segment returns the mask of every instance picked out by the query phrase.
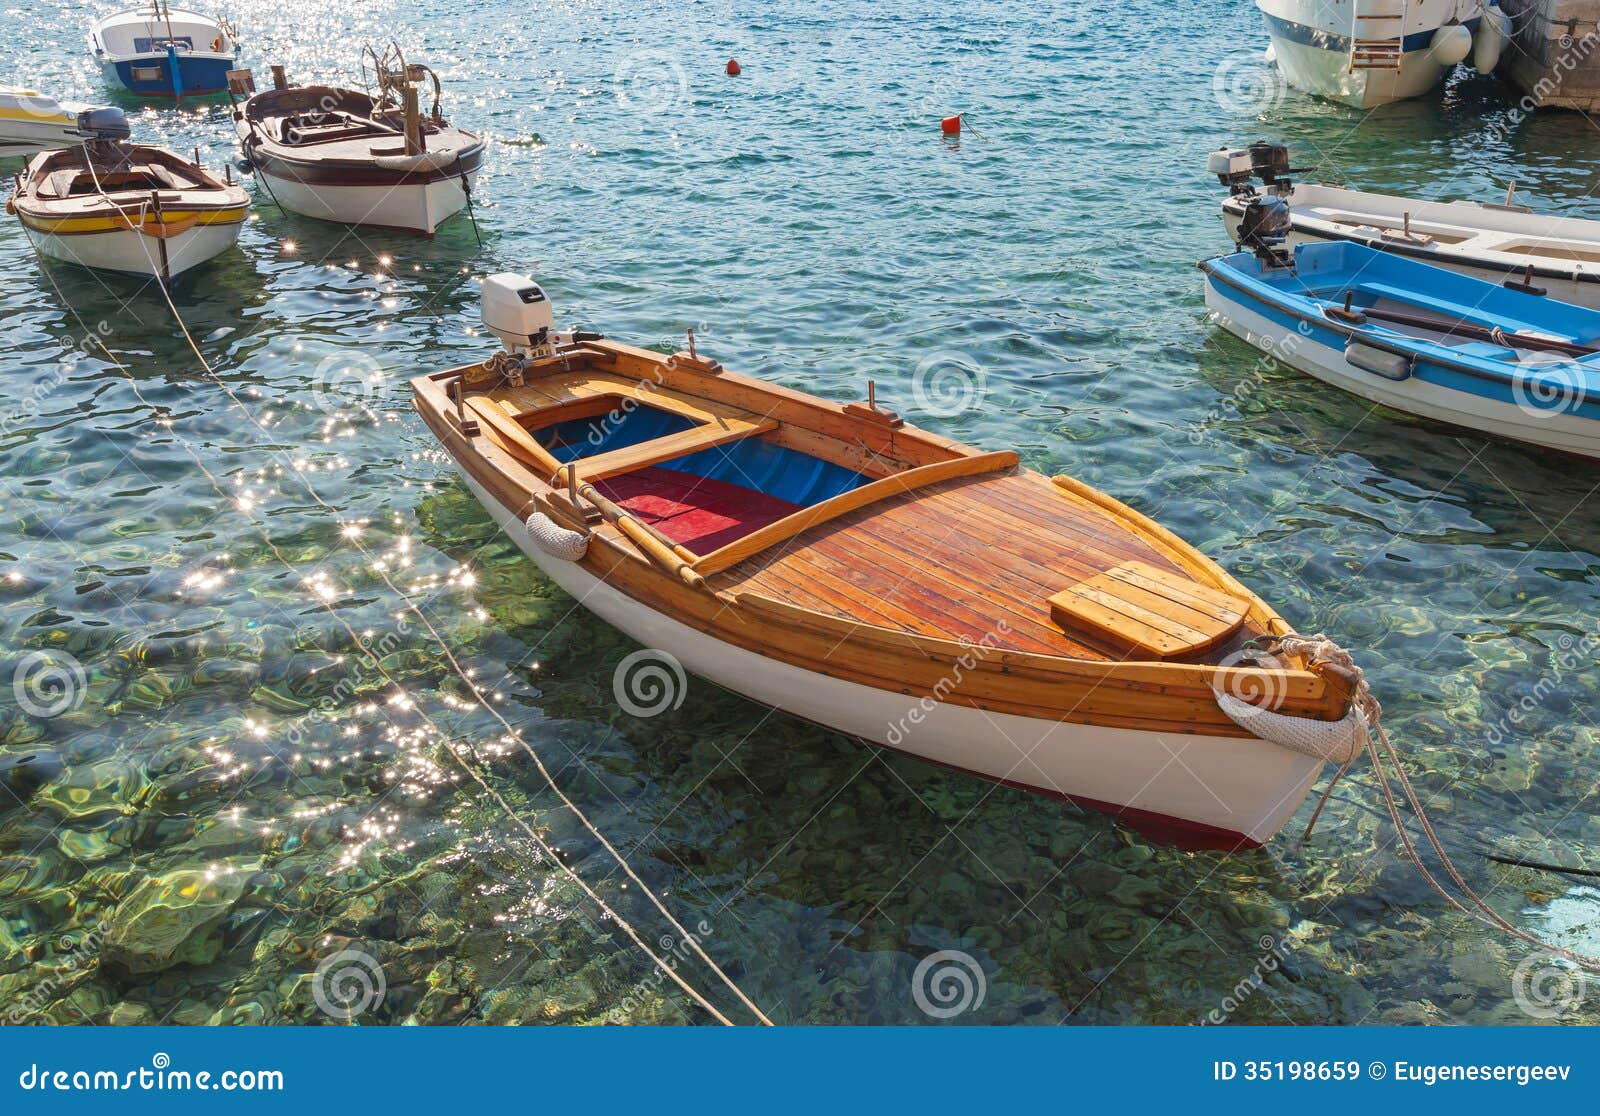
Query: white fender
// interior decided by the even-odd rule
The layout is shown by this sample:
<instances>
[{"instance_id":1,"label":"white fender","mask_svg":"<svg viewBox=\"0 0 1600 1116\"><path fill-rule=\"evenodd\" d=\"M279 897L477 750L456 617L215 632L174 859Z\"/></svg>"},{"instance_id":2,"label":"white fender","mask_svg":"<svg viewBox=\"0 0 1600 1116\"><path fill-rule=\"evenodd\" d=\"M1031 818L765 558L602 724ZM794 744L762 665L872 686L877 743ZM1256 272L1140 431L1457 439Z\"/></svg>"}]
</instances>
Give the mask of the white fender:
<instances>
[{"instance_id":1,"label":"white fender","mask_svg":"<svg viewBox=\"0 0 1600 1116\"><path fill-rule=\"evenodd\" d=\"M1432 37L1429 48L1433 59L1441 65L1447 67L1453 66L1465 60L1473 48L1473 37L1471 31L1461 24L1451 24L1437 28Z\"/></svg>"},{"instance_id":2,"label":"white fender","mask_svg":"<svg viewBox=\"0 0 1600 1116\"><path fill-rule=\"evenodd\" d=\"M1494 71L1511 37L1512 29L1510 18L1497 6L1490 4L1484 9L1477 33L1474 38L1473 55L1473 64L1478 73L1487 75Z\"/></svg>"}]
</instances>

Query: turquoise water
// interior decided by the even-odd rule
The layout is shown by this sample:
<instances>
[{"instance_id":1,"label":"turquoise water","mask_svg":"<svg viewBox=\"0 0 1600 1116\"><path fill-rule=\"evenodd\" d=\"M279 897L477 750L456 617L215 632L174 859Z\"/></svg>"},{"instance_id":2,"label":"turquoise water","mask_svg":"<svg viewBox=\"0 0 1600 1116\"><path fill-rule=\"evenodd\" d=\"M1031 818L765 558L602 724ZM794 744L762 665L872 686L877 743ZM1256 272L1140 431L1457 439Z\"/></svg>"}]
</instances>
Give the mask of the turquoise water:
<instances>
[{"instance_id":1,"label":"turquoise water","mask_svg":"<svg viewBox=\"0 0 1600 1116\"><path fill-rule=\"evenodd\" d=\"M295 78L354 77L359 44L395 37L444 76L451 116L493 140L477 196L483 248L460 219L431 243L311 223L260 202L238 250L180 285L177 306L225 388L199 369L158 294L117 278L39 267L15 221L0 222L0 308L5 326L0 642L14 671L40 650L68 667L65 712L32 716L5 686L0 755L43 754L50 779L0 816L0 1018L16 1022L332 1022L317 1002L319 963L351 950L372 959L358 1023L707 1022L533 842L537 833L659 952L683 952L677 936L552 795L501 716L740 986L778 1022L935 1022L915 994L937 950L962 951L982 976L955 1023L1600 1022L1600 1005L1538 959L1447 909L1402 859L1364 764L1340 785L1309 843L1294 840L1310 806L1265 851L1228 858L1146 846L1103 819L867 748L693 681L681 706L647 718L620 709L611 679L634 646L541 579L457 482L408 406L407 377L480 357L475 278L501 269L536 273L568 320L666 350L692 325L701 347L734 368L842 400L875 378L884 401L924 425L1096 483L1202 546L1305 631L1324 630L1360 655L1442 835L1471 881L1520 926L1596 948L1600 892L1484 860L1482 852L1592 864L1599 531L1592 468L1389 414L1260 360L1206 323L1195 260L1225 248L1203 157L1216 144L1279 135L1326 176L1412 195L1497 198L1514 179L1525 202L1588 217L1600 134L1579 116L1541 112L1518 124L1495 81L1462 75L1430 98L1366 116L1248 80L1264 38L1248 3L817 3L792 16L751 4L370 4L351 16L299 0L232 3L252 65L283 60ZM84 51L79 6L53 0L3 17L19 79L83 100L105 98ZM139 111L136 134L221 160L230 152L223 106ZM954 363L982 372L975 406L917 397L913 373ZM748 1018L714 977L687 961L682 972L732 1017ZM961 110L972 125L958 143L941 138L937 118ZM493 695L491 714L471 701L464 671ZM84 339L98 331L120 367Z\"/></svg>"}]
</instances>

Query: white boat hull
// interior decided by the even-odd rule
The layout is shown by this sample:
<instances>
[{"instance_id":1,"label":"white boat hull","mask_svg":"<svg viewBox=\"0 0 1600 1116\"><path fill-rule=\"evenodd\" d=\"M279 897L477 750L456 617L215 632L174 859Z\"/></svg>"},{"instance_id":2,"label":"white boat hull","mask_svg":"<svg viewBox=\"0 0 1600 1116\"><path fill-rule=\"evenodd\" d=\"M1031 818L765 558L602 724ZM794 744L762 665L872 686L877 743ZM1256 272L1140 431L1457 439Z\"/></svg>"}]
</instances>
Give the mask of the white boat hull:
<instances>
[{"instance_id":1,"label":"white boat hull","mask_svg":"<svg viewBox=\"0 0 1600 1116\"><path fill-rule=\"evenodd\" d=\"M459 177L437 180L426 184L397 186L364 186L310 185L257 168L257 173L281 207L306 217L352 225L372 226L432 236L443 222L467 206L467 193ZM468 185L476 180L476 171L467 174Z\"/></svg>"},{"instance_id":2,"label":"white boat hull","mask_svg":"<svg viewBox=\"0 0 1600 1116\"><path fill-rule=\"evenodd\" d=\"M1511 439L1588 458L1600 458L1600 440L1592 420L1491 399L1444 387L1414 376L1396 382L1348 363L1343 350L1321 344L1260 314L1230 296L1230 290L1207 277L1205 300L1220 326L1255 347L1306 374L1368 400L1402 412L1499 437Z\"/></svg>"},{"instance_id":3,"label":"white boat hull","mask_svg":"<svg viewBox=\"0 0 1600 1116\"><path fill-rule=\"evenodd\" d=\"M1322 771L1322 762L1258 739L1151 732L1043 720L943 703L928 708L905 696L805 670L716 639L646 607L587 572L581 565L548 556L532 542L525 527L469 474L457 467L470 490L506 533L547 576L591 612L645 646L669 653L689 672L753 700L860 739L1038 793L1148 814L1181 826L1204 826L1236 835L1244 844L1260 844L1273 835L1302 803ZM897 734L913 708L924 712L921 722Z\"/></svg>"},{"instance_id":4,"label":"white boat hull","mask_svg":"<svg viewBox=\"0 0 1600 1116\"><path fill-rule=\"evenodd\" d=\"M1308 189L1321 199L1316 208L1302 207L1290 197L1292 226L1288 246L1346 240L1402 255L1492 283L1523 278L1520 268L1530 264L1537 270L1532 282L1552 299L1600 310L1600 222L1545 216L1463 202L1426 202L1313 185ZM1446 237L1425 247L1407 247L1403 240L1386 240L1375 227L1359 233L1349 220L1370 218L1384 226L1399 228L1408 216L1413 230L1443 232ZM1240 214L1224 207L1223 219L1230 238L1237 242ZM1338 211L1341 222L1324 219L1324 212ZM1549 255L1534 255L1528 249L1545 246Z\"/></svg>"},{"instance_id":5,"label":"white boat hull","mask_svg":"<svg viewBox=\"0 0 1600 1116\"><path fill-rule=\"evenodd\" d=\"M57 260L103 270L161 278L162 242L135 230L125 229L104 232L58 235L30 229L28 234L44 255ZM198 225L166 239L165 246L169 275L173 279L224 252L237 242L242 224Z\"/></svg>"},{"instance_id":6,"label":"white boat hull","mask_svg":"<svg viewBox=\"0 0 1600 1116\"><path fill-rule=\"evenodd\" d=\"M1479 0L1393 0L1386 9L1364 0L1256 0L1265 20L1275 60L1286 81L1300 90L1364 110L1423 95L1438 83L1447 69L1435 56L1431 38L1443 26L1475 20L1479 12ZM1397 67L1358 65L1352 55L1353 40L1391 39L1397 34L1404 35ZM1404 19L1357 18L1357 11L1370 14L1388 10Z\"/></svg>"},{"instance_id":7,"label":"white boat hull","mask_svg":"<svg viewBox=\"0 0 1600 1116\"><path fill-rule=\"evenodd\" d=\"M31 90L0 86L0 158L27 156L45 151L75 146L84 140L77 126L77 112L62 106L52 98Z\"/></svg>"},{"instance_id":8,"label":"white boat hull","mask_svg":"<svg viewBox=\"0 0 1600 1116\"><path fill-rule=\"evenodd\" d=\"M1439 82L1444 70L1426 50L1406 53L1399 70L1349 70L1349 57L1344 52L1317 48L1291 39L1270 36L1278 66L1288 84L1302 91L1360 109L1370 109L1397 101L1424 95Z\"/></svg>"}]
</instances>

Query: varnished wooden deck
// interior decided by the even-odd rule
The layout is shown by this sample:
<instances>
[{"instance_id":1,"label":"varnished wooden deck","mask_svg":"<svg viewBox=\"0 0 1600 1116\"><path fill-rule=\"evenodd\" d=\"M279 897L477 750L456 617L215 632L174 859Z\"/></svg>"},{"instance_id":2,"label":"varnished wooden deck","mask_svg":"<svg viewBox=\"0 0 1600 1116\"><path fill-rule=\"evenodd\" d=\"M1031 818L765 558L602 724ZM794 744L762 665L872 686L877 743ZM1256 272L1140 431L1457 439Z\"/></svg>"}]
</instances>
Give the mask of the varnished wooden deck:
<instances>
[{"instance_id":1,"label":"varnished wooden deck","mask_svg":"<svg viewBox=\"0 0 1600 1116\"><path fill-rule=\"evenodd\" d=\"M1126 649L1097 641L1089 632L1064 630L1052 617L1049 597L1132 560L1164 570L1177 571L1170 558L1122 523L1065 495L1039 473L1023 472L949 481L874 504L816 528L713 577L714 589L763 594L829 615L902 631L1045 654L1112 660L1126 658ZM1246 629L1232 643L1256 634Z\"/></svg>"}]
</instances>

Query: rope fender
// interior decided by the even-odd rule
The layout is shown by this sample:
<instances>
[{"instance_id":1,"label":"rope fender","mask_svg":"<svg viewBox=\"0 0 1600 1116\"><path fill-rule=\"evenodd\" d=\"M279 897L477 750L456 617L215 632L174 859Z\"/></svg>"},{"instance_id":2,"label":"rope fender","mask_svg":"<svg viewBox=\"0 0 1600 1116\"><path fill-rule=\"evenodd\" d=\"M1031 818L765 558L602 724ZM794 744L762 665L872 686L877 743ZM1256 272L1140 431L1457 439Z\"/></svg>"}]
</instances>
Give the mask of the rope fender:
<instances>
[{"instance_id":1,"label":"rope fender","mask_svg":"<svg viewBox=\"0 0 1600 1116\"><path fill-rule=\"evenodd\" d=\"M588 535L563 528L543 512L535 511L527 517L523 525L530 538L539 549L550 556L567 561L578 561L585 556L588 544Z\"/></svg>"},{"instance_id":2,"label":"rope fender","mask_svg":"<svg viewBox=\"0 0 1600 1116\"><path fill-rule=\"evenodd\" d=\"M1352 762L1365 751L1369 743L1368 725L1364 714L1355 702L1342 720L1330 722L1290 716L1273 712L1251 704L1220 690L1215 695L1219 708L1235 724L1262 739L1304 755L1345 766Z\"/></svg>"}]
</instances>

